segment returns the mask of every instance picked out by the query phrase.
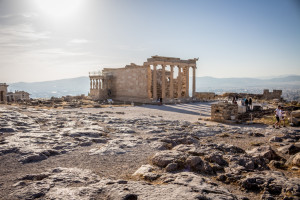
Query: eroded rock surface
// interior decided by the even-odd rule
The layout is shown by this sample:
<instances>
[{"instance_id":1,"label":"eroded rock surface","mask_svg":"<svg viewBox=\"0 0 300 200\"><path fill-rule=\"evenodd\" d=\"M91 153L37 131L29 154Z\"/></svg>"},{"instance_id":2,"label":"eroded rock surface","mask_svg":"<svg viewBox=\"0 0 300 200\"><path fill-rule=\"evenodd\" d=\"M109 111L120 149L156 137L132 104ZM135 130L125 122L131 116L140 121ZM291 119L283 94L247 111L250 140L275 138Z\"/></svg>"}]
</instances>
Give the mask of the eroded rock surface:
<instances>
[{"instance_id":1,"label":"eroded rock surface","mask_svg":"<svg viewBox=\"0 0 300 200\"><path fill-rule=\"evenodd\" d=\"M11 195L11 198L26 199L33 199L37 198L50 199L94 199L102 197L102 198L119 200L128 199L147 199L151 200L164 199L168 200L179 199L224 199L233 200L238 198L235 195L231 194L228 190L212 182L208 179L192 173L185 172L174 174L164 174L161 178L161 180L166 181L162 184L155 184L155 185L142 181L110 180L112 179L102 178L92 173L91 171L74 168L57 168L41 174L29 174L19 178L19 182L14 185L14 191Z\"/></svg>"},{"instance_id":2,"label":"eroded rock surface","mask_svg":"<svg viewBox=\"0 0 300 200\"><path fill-rule=\"evenodd\" d=\"M0 107L0 157L10 161L17 160L18 166L27 169L26 174L17 168L5 169L6 165L2 163L2 174L8 181L0 179L0 193L5 192L0 199L9 196L9 199L153 199L245 199L290 199L296 199L300 198L299 161L299 147L300 131L291 128L277 129L270 127L261 128L225 125L163 119L161 116L126 118L126 113L121 116L116 112L96 112L90 113L84 110L47 110L30 108L10 107ZM86 163L77 162L76 158L77 154L81 156ZM68 161L69 156L76 161ZM36 173L28 173L30 168ZM128 174L121 173L126 169ZM61 168L60 161L64 162ZM13 159L8 159L11 154Z\"/></svg>"}]
</instances>

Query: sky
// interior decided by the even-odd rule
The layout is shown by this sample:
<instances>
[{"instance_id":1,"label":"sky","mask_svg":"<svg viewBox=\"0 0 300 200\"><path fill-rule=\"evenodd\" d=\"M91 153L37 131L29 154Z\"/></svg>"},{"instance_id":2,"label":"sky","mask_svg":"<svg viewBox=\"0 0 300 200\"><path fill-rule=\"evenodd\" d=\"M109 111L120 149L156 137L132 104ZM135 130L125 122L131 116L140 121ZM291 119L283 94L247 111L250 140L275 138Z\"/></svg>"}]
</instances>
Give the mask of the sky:
<instances>
[{"instance_id":1,"label":"sky","mask_svg":"<svg viewBox=\"0 0 300 200\"><path fill-rule=\"evenodd\" d=\"M199 58L197 65L197 76L228 77L264 77L279 76L288 74L300 75L300 0L294 0L129 0L0 0L0 82L32 82L53 80L83 76L88 76L89 71L98 71L103 68L116 67L122 67L131 63L141 64L154 55L177 57L184 59Z\"/></svg>"}]
</instances>

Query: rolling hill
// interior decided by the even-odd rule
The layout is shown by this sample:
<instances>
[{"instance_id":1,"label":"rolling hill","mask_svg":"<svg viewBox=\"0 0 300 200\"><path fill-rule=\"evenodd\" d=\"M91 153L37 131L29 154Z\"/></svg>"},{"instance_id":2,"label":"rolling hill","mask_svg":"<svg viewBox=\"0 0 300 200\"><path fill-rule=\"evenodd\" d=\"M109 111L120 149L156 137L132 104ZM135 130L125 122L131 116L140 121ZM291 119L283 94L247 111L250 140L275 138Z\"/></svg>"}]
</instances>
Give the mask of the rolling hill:
<instances>
[{"instance_id":1,"label":"rolling hill","mask_svg":"<svg viewBox=\"0 0 300 200\"><path fill-rule=\"evenodd\" d=\"M203 77L197 77L196 82L196 91L210 91L219 93L224 91L237 92L248 92L257 93L262 92L263 89L271 89L296 90L300 90L300 76L288 76L286 77L280 77L269 79L247 78L225 78ZM83 94L87 95L89 91L89 78L84 76L82 77L41 82L33 82L29 83L25 82L11 83L8 88L9 91L19 90L23 90L29 92L32 98L49 98L53 96L58 97L69 95L79 95ZM190 90L192 87L190 84ZM192 81L189 82L192 84Z\"/></svg>"}]
</instances>

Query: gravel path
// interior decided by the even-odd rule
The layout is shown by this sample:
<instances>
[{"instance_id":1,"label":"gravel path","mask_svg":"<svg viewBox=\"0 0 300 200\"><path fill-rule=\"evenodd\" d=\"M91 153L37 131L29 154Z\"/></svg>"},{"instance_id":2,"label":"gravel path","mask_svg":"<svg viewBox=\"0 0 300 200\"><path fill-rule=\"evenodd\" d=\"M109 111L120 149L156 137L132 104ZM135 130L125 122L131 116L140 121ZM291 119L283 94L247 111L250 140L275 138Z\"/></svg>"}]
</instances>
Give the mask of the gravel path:
<instances>
[{"instance_id":1,"label":"gravel path","mask_svg":"<svg viewBox=\"0 0 300 200\"><path fill-rule=\"evenodd\" d=\"M184 104L164 105L160 106L154 105L135 106L119 107L97 108L84 108L84 110L90 113L107 112L113 112L112 115L123 118L131 118L150 117L148 118L156 117L160 117L164 119L173 120L183 120L191 122L197 122L199 117L210 117L210 107L211 103L204 103L199 103ZM116 114L116 112L124 112L125 115ZM76 110L82 110L81 108Z\"/></svg>"}]
</instances>

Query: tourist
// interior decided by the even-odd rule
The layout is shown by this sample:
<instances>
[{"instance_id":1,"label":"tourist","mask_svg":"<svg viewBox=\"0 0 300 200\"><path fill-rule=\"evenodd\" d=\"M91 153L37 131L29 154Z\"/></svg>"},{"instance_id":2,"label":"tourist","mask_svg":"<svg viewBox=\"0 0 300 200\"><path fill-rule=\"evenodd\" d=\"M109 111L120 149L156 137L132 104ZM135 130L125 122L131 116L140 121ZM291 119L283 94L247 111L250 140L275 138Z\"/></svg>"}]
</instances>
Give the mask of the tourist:
<instances>
[{"instance_id":1,"label":"tourist","mask_svg":"<svg viewBox=\"0 0 300 200\"><path fill-rule=\"evenodd\" d=\"M249 104L250 110L253 110L252 103L252 98L250 96L249 100Z\"/></svg>"},{"instance_id":2,"label":"tourist","mask_svg":"<svg viewBox=\"0 0 300 200\"><path fill-rule=\"evenodd\" d=\"M248 106L249 102L247 98L245 98L245 102L246 110L247 112L249 110Z\"/></svg>"},{"instance_id":3,"label":"tourist","mask_svg":"<svg viewBox=\"0 0 300 200\"><path fill-rule=\"evenodd\" d=\"M281 128L280 123L281 123L282 113L281 107L279 104L278 108L273 112L275 112L276 122L274 125L275 128Z\"/></svg>"},{"instance_id":4,"label":"tourist","mask_svg":"<svg viewBox=\"0 0 300 200\"><path fill-rule=\"evenodd\" d=\"M238 99L235 95L233 98L233 104L237 104L237 101Z\"/></svg>"}]
</instances>

